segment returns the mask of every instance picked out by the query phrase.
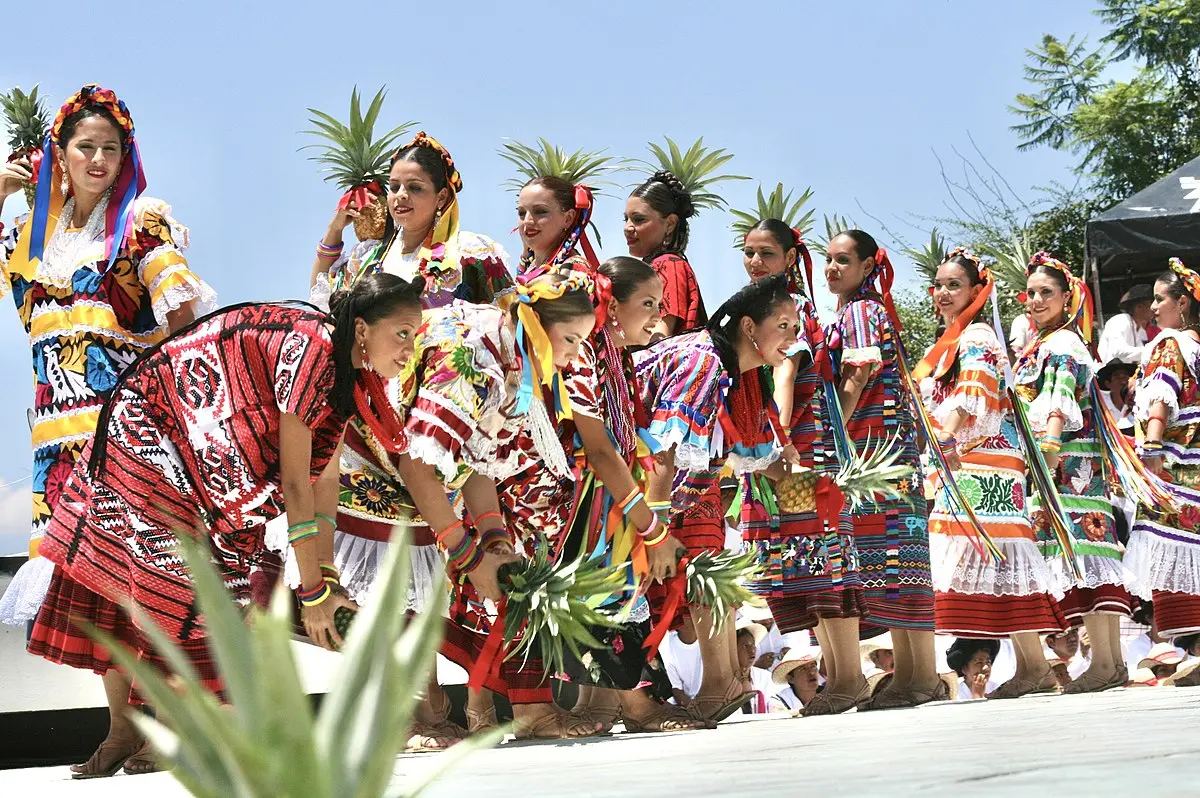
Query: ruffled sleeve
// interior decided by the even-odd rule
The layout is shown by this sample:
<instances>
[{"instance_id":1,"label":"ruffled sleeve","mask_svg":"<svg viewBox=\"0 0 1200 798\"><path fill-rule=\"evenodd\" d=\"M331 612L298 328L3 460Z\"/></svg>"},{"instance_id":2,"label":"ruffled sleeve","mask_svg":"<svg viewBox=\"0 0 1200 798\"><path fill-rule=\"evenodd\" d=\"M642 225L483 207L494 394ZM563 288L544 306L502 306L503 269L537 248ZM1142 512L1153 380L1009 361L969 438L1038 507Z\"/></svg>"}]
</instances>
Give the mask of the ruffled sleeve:
<instances>
[{"instance_id":1,"label":"ruffled sleeve","mask_svg":"<svg viewBox=\"0 0 1200 798\"><path fill-rule=\"evenodd\" d=\"M729 381L717 354L702 332L668 339L638 354L636 366L640 392L649 414L649 433L663 451L674 448L676 469L697 472L709 470L714 462L725 459L716 415Z\"/></svg>"},{"instance_id":2,"label":"ruffled sleeve","mask_svg":"<svg viewBox=\"0 0 1200 798\"><path fill-rule=\"evenodd\" d=\"M961 409L968 417L955 436L963 446L999 434L1004 414L1004 408L1001 396L1000 350L994 332L984 325L972 325L963 334L959 342L958 358L959 372L951 392L933 409L933 418L942 427L953 412Z\"/></svg>"},{"instance_id":3,"label":"ruffled sleeve","mask_svg":"<svg viewBox=\"0 0 1200 798\"><path fill-rule=\"evenodd\" d=\"M166 326L168 314L188 303L194 303L194 313L197 318L216 309L217 299L216 292L192 271L182 253L188 244L188 230L170 216L170 206L158 199L142 197L135 204L133 234L130 244L130 255L136 267L139 280L145 285L150 296L153 313L158 324Z\"/></svg>"},{"instance_id":4,"label":"ruffled sleeve","mask_svg":"<svg viewBox=\"0 0 1200 798\"><path fill-rule=\"evenodd\" d=\"M0 282L0 298L6 296L10 291L11 276L8 269L8 261L16 249L20 231L23 226L26 217L22 216L9 228L0 223L0 272L3 278Z\"/></svg>"},{"instance_id":5,"label":"ruffled sleeve","mask_svg":"<svg viewBox=\"0 0 1200 798\"><path fill-rule=\"evenodd\" d=\"M335 260L328 272L318 274L314 283L310 290L310 302L322 310L328 312L330 298L333 292L352 285L368 259L381 242L377 240L367 240L356 243L349 253L344 253Z\"/></svg>"},{"instance_id":6,"label":"ruffled sleeve","mask_svg":"<svg viewBox=\"0 0 1200 798\"><path fill-rule=\"evenodd\" d=\"M1142 369L1142 375L1137 384L1134 409L1135 417L1143 423L1149 419L1153 405L1160 402L1168 408L1167 426L1178 420L1180 409L1180 400L1187 368L1179 343L1173 337L1163 337L1155 345Z\"/></svg>"},{"instance_id":7,"label":"ruffled sleeve","mask_svg":"<svg viewBox=\"0 0 1200 798\"><path fill-rule=\"evenodd\" d=\"M1050 416L1057 414L1063 416L1063 433L1077 432L1083 428L1083 399L1093 367L1092 360L1077 335L1067 331L1060 331L1045 341L1039 352L1041 377L1037 395L1029 404L1028 417L1033 430L1040 433L1046 429Z\"/></svg>"},{"instance_id":8,"label":"ruffled sleeve","mask_svg":"<svg viewBox=\"0 0 1200 798\"><path fill-rule=\"evenodd\" d=\"M274 374L275 400L280 412L298 416L307 427L314 429L333 411L327 399L333 387L335 375L332 339L327 327L315 314L306 313L285 338L277 354Z\"/></svg>"},{"instance_id":9,"label":"ruffled sleeve","mask_svg":"<svg viewBox=\"0 0 1200 798\"><path fill-rule=\"evenodd\" d=\"M841 340L841 365L846 366L870 366L876 369L882 365L882 346L886 338L888 321L881 305L877 302L865 300L857 300L848 304L840 311L838 323Z\"/></svg>"},{"instance_id":10,"label":"ruffled sleeve","mask_svg":"<svg viewBox=\"0 0 1200 798\"><path fill-rule=\"evenodd\" d=\"M589 339L581 345L577 360L561 372L571 404L572 413L603 420L599 396L599 382L596 356L593 344Z\"/></svg>"}]
</instances>

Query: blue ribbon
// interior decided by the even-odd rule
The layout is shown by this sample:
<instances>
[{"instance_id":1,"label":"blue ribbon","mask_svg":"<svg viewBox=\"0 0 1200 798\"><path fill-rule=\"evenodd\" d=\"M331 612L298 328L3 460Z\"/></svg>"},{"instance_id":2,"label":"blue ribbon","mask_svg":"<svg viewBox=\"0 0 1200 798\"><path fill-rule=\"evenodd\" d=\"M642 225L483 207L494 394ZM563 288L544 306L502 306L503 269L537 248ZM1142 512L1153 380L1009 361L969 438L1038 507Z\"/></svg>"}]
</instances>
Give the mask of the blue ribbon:
<instances>
[{"instance_id":1,"label":"blue ribbon","mask_svg":"<svg viewBox=\"0 0 1200 798\"><path fill-rule=\"evenodd\" d=\"M37 188L31 225L29 251L31 260L43 258L46 238L46 232L53 176L53 157L51 136L48 131L43 144L43 157L39 168Z\"/></svg>"}]
</instances>

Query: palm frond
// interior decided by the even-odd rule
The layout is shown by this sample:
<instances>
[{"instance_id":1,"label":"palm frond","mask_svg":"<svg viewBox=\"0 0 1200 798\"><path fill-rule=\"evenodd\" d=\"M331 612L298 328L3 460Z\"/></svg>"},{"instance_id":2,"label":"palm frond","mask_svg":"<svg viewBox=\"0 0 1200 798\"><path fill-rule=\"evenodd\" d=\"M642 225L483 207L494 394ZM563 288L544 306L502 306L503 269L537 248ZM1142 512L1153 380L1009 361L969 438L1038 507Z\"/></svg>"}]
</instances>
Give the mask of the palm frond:
<instances>
[{"instance_id":1,"label":"palm frond","mask_svg":"<svg viewBox=\"0 0 1200 798\"><path fill-rule=\"evenodd\" d=\"M743 245L745 236L756 224L764 219L771 218L777 219L800 231L801 235L806 242L816 212L811 209L805 210L805 206L814 193L811 187L805 189L798 198L793 200L794 191L790 190L786 192L782 183L778 184L769 194L764 194L761 184L757 190L755 207L747 210L731 210L735 222L731 225L735 234L734 247L740 249Z\"/></svg>"},{"instance_id":2,"label":"palm frond","mask_svg":"<svg viewBox=\"0 0 1200 798\"><path fill-rule=\"evenodd\" d=\"M703 145L703 137L698 138L685 152L669 137L664 137L666 148L654 142L648 142L648 147L654 157L654 161L641 160L635 161L646 168L651 174L660 170L669 171L678 179L690 196L695 209L727 207L727 202L711 188L719 183L734 180L749 180L747 176L728 174L717 174L718 170L735 156L724 148L708 148Z\"/></svg>"}]
</instances>

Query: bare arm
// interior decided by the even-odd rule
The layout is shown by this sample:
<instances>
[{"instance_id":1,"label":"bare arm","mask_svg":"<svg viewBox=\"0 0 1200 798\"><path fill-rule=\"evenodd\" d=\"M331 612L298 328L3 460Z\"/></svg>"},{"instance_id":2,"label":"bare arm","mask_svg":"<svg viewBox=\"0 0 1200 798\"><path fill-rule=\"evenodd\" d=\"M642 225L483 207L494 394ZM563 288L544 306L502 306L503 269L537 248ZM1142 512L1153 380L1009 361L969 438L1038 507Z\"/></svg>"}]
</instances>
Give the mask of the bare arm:
<instances>
[{"instance_id":1,"label":"bare arm","mask_svg":"<svg viewBox=\"0 0 1200 798\"><path fill-rule=\"evenodd\" d=\"M673 482L676 474L674 448L660 454L656 468L649 476L645 501L650 504L671 503ZM646 549L651 578L660 582L675 575L680 556L687 548L672 534L658 546Z\"/></svg>"},{"instance_id":2,"label":"bare arm","mask_svg":"<svg viewBox=\"0 0 1200 798\"><path fill-rule=\"evenodd\" d=\"M167 313L167 320L168 334L176 332L191 323L196 318L194 309L193 302L187 302L176 309Z\"/></svg>"},{"instance_id":3,"label":"bare arm","mask_svg":"<svg viewBox=\"0 0 1200 798\"><path fill-rule=\"evenodd\" d=\"M609 437L604 423L598 419L576 413L574 417L576 426L585 448L589 463L599 479L607 488L616 501L620 501L639 487L635 481L628 466L617 452ZM639 530L647 530L653 522L654 515L645 501L640 501L629 510L629 518Z\"/></svg>"},{"instance_id":4,"label":"bare arm","mask_svg":"<svg viewBox=\"0 0 1200 798\"><path fill-rule=\"evenodd\" d=\"M314 494L315 512L336 519L340 487L339 467L343 444L339 445L329 462L314 484ZM319 558L319 563L332 563L334 558L333 535L335 527L326 521L318 519L321 527ZM330 529L326 535L326 525Z\"/></svg>"},{"instance_id":5,"label":"bare arm","mask_svg":"<svg viewBox=\"0 0 1200 798\"><path fill-rule=\"evenodd\" d=\"M345 209L336 211L321 241L325 246L341 250L343 243L344 229L358 217L359 213L353 202ZM320 274L328 274L337 257L330 257L322 254L318 251L313 263L310 276L310 288L316 284Z\"/></svg>"},{"instance_id":6,"label":"bare arm","mask_svg":"<svg viewBox=\"0 0 1200 798\"><path fill-rule=\"evenodd\" d=\"M863 392L875 367L872 363L863 365L842 365L842 377L838 390L838 397L843 417L848 420L857 408Z\"/></svg>"}]
</instances>

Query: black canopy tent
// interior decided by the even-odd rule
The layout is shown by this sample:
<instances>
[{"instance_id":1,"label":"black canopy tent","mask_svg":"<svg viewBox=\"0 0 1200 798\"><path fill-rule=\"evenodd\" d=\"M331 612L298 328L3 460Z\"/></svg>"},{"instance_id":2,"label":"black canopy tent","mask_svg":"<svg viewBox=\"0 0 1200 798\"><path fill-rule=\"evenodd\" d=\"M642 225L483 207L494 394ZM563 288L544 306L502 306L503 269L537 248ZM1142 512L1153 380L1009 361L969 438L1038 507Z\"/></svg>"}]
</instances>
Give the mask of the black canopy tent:
<instances>
[{"instance_id":1,"label":"black canopy tent","mask_svg":"<svg viewBox=\"0 0 1200 798\"><path fill-rule=\"evenodd\" d=\"M1160 180L1087 222L1085 242L1089 279L1105 315L1117 313L1120 295L1137 283L1149 283L1167 268L1167 258L1178 257L1194 268L1200 267L1200 158L1196 158Z\"/></svg>"}]
</instances>

